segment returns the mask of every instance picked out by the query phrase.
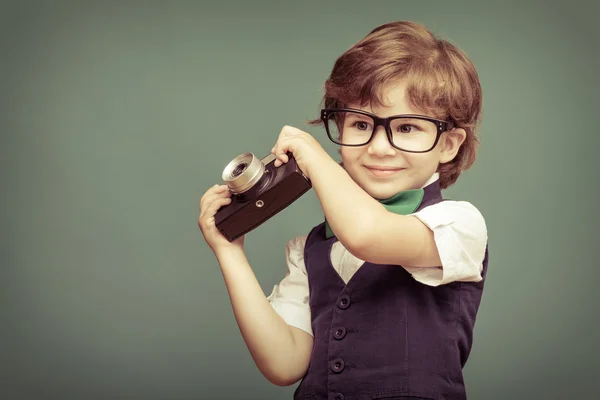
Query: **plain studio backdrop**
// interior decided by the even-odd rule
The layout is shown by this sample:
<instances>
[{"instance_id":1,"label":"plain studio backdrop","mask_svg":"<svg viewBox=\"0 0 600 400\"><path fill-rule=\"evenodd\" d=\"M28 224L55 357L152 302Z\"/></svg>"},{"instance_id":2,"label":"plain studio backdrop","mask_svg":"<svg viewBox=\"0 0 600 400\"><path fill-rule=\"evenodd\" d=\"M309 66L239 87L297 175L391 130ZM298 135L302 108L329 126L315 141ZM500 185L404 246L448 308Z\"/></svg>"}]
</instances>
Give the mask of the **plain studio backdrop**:
<instances>
[{"instance_id":1,"label":"plain studio backdrop","mask_svg":"<svg viewBox=\"0 0 600 400\"><path fill-rule=\"evenodd\" d=\"M470 399L588 399L599 390L597 214L598 92L598 38L593 2L469 2L445 1L161 2L13 2L0 7L0 157L2 242L0 256L0 399L290 399L295 386L282 388L267 383L255 366L238 330L218 265L197 226L200 196L218 182L225 164L244 151L266 156L284 124L307 130L338 160L337 150L321 128L307 126L306 121L318 116L323 85L337 57L376 26L396 19L417 21L462 47L477 66L484 92L484 115L478 161L445 196L474 203L487 219L490 244L489 274L476 326L472 355L464 371ZM293 236L305 234L324 217L312 190L288 208L245 238L248 257L266 295L285 274L284 246Z\"/></svg>"}]
</instances>

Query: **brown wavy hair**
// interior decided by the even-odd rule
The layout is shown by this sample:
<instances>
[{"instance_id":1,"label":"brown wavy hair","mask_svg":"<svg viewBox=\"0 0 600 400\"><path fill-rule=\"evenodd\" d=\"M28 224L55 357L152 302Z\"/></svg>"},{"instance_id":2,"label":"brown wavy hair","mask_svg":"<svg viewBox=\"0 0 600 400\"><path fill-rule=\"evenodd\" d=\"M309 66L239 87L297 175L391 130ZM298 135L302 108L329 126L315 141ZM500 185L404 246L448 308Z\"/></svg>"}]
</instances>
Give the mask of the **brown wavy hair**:
<instances>
[{"instance_id":1,"label":"brown wavy hair","mask_svg":"<svg viewBox=\"0 0 600 400\"><path fill-rule=\"evenodd\" d=\"M413 22L399 21L385 24L376 28L337 59L329 77L324 84L324 94L321 105L325 108L345 108L351 103L358 103L362 107L369 106L384 106L383 87L399 79L407 79L407 97L415 108L434 117L450 121L466 131L466 137L455 158L450 162L439 165L440 184L443 189L454 184L462 171L467 169L474 163L479 145L478 128L482 113L482 91L478 75L473 64L462 50L446 40L437 38L424 26ZM319 118L308 122L314 125L323 124Z\"/></svg>"}]
</instances>

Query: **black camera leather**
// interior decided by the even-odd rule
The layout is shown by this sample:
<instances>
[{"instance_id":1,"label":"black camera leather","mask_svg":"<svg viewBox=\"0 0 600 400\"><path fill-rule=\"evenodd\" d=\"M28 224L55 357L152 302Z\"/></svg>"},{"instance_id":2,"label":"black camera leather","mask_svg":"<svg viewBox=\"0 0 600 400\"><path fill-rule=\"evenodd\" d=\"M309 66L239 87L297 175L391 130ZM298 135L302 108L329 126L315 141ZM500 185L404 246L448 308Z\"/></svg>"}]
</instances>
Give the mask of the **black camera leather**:
<instances>
[{"instance_id":1,"label":"black camera leather","mask_svg":"<svg viewBox=\"0 0 600 400\"><path fill-rule=\"evenodd\" d=\"M310 181L302 173L292 155L288 153L289 161L278 167L274 167L274 160L265 165L265 171L261 180L251 189L240 195L232 195L232 202L228 205L220 208L215 216L215 224L220 231L230 242L253 230L287 207L312 188Z\"/></svg>"}]
</instances>

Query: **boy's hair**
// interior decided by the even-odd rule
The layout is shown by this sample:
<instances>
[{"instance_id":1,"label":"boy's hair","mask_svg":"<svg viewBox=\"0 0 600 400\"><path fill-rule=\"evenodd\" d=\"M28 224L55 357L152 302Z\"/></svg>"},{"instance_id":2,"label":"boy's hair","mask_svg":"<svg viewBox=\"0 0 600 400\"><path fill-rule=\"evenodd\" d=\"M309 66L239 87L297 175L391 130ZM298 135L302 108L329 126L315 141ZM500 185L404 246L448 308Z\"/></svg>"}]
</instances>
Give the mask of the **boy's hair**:
<instances>
[{"instance_id":1,"label":"boy's hair","mask_svg":"<svg viewBox=\"0 0 600 400\"><path fill-rule=\"evenodd\" d=\"M441 189L446 188L454 184L462 171L467 169L474 163L479 142L477 131L482 111L482 90L475 67L462 50L445 40L436 38L428 29L419 24L406 21L386 23L376 28L337 59L330 75L324 85L325 94L322 101L324 108L344 108L350 103L357 103L361 106L384 106L382 87L400 78L407 79L407 95L413 106L437 118L454 122L457 127L463 128L466 132L466 138L454 159L447 163L439 166ZM310 124L322 124L321 120L315 119Z\"/></svg>"}]
</instances>

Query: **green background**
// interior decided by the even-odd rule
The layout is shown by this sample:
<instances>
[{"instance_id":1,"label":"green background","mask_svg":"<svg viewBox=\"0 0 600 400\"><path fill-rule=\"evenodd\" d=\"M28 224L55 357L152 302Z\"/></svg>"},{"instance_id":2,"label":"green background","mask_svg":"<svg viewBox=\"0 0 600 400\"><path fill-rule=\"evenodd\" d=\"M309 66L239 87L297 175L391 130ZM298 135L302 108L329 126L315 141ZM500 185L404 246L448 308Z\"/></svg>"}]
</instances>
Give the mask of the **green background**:
<instances>
[{"instance_id":1,"label":"green background","mask_svg":"<svg viewBox=\"0 0 600 400\"><path fill-rule=\"evenodd\" d=\"M589 2L461 2L455 1L225 2L20 2L0 5L0 175L1 179L0 358L0 399L290 399L295 386L283 388L269 384L255 367L237 327L218 265L197 227L199 199L208 187L219 182L222 169L234 156L249 150L260 156L269 152L282 126L288 123L314 134L336 160L338 155L322 130L304 123L318 115L322 86L337 56L379 24L400 19L418 21L462 47L476 64L483 85L485 109L481 133L482 147L475 165L445 195L474 203L486 217L490 243L489 274L476 327L473 351L464 373L470 399L589 399L600 390L598 266L597 168L598 136L598 7ZM285 274L284 247L288 239L306 232L323 218L313 190L246 238L247 254L266 295Z\"/></svg>"}]
</instances>

